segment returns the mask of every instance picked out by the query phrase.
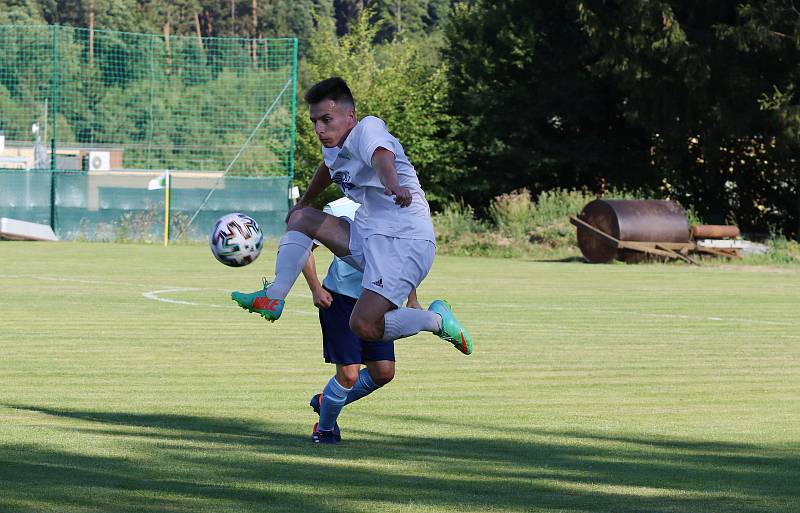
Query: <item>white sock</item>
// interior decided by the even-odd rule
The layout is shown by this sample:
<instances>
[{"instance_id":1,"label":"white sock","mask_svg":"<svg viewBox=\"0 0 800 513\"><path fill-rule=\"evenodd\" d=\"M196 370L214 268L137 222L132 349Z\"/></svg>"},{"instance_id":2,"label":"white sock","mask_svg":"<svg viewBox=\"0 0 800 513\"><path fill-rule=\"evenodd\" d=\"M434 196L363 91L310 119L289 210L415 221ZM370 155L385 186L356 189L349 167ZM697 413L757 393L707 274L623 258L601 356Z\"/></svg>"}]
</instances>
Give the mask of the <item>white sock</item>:
<instances>
[{"instance_id":1,"label":"white sock","mask_svg":"<svg viewBox=\"0 0 800 513\"><path fill-rule=\"evenodd\" d=\"M383 341L390 341L414 335L421 331L427 331L435 333L441 331L441 315L428 311L402 307L388 312L384 315L384 330Z\"/></svg>"},{"instance_id":2,"label":"white sock","mask_svg":"<svg viewBox=\"0 0 800 513\"><path fill-rule=\"evenodd\" d=\"M268 287L268 294L271 299L285 299L294 283L308 260L313 242L311 238L298 231L288 231L281 239L278 250L275 267L275 281Z\"/></svg>"}]
</instances>

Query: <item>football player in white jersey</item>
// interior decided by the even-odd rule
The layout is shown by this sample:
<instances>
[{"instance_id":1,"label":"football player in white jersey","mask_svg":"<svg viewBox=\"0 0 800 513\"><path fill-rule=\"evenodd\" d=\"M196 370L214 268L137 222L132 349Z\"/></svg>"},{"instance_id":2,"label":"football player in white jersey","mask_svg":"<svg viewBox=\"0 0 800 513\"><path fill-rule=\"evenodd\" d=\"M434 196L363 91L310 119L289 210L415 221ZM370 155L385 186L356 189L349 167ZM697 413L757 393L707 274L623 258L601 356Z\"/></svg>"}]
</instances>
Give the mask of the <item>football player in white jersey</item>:
<instances>
[{"instance_id":1,"label":"football player in white jersey","mask_svg":"<svg viewBox=\"0 0 800 513\"><path fill-rule=\"evenodd\" d=\"M464 354L472 353L472 338L454 315L448 303L441 300L432 301L427 311L404 307L405 300L427 275L435 257L435 240L429 208L415 171L399 141L389 133L383 121L373 115L357 120L355 102L349 88L343 79L334 76L312 86L305 95L311 121L322 146L323 159L303 196L287 215L287 232L280 241L275 267L275 281L252 293L233 292L231 296L241 307L274 322L280 317L287 295L306 263L315 239L330 249L332 253L363 273L362 291L350 318L350 327L357 336L366 341L393 341L427 330L447 341ZM361 205L353 222L323 212L309 205L331 183L336 183L344 195Z\"/></svg>"}]
</instances>

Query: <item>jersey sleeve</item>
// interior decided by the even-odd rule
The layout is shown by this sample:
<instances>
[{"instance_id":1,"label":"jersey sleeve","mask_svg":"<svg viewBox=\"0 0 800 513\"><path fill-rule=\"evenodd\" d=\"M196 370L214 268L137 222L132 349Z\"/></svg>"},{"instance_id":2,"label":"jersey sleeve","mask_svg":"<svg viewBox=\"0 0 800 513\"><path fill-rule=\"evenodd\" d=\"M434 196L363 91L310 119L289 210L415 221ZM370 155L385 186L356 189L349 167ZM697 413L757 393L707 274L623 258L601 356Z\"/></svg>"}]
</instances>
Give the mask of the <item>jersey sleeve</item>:
<instances>
[{"instance_id":1,"label":"jersey sleeve","mask_svg":"<svg viewBox=\"0 0 800 513\"><path fill-rule=\"evenodd\" d=\"M373 116L368 116L362 120L363 130L358 146L358 156L368 166L372 167L372 157L374 153L379 147L383 147L397 155L397 151L395 147L395 139L387 130L384 122L378 118Z\"/></svg>"}]
</instances>

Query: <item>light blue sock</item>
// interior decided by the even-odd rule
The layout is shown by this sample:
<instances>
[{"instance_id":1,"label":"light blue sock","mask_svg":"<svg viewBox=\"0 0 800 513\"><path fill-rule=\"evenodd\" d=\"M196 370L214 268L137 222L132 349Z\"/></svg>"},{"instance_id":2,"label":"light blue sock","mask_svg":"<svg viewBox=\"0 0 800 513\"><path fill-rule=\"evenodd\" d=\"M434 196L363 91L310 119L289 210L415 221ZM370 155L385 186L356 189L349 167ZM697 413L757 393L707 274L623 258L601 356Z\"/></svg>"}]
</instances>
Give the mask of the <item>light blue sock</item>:
<instances>
[{"instance_id":1,"label":"light blue sock","mask_svg":"<svg viewBox=\"0 0 800 513\"><path fill-rule=\"evenodd\" d=\"M344 388L337 382L334 375L329 381L323 391L322 403L320 410L320 417L318 426L318 430L323 431L330 431L334 429L334 426L341 410L344 405L348 395L352 388Z\"/></svg>"},{"instance_id":2,"label":"light blue sock","mask_svg":"<svg viewBox=\"0 0 800 513\"><path fill-rule=\"evenodd\" d=\"M359 375L354 385L348 394L346 399L345 406L368 395L379 388L381 387L373 382L367 368L363 368L359 373Z\"/></svg>"}]
</instances>

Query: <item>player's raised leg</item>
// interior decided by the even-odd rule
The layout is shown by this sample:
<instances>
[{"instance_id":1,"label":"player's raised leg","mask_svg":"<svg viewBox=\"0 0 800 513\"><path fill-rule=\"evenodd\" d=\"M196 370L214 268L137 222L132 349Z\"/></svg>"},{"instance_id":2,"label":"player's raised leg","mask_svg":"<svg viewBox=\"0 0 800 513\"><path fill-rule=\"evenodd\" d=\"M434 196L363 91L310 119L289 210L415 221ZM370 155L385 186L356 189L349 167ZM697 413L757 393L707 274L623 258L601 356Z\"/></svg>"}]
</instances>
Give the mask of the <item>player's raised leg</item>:
<instances>
[{"instance_id":1,"label":"player's raised leg","mask_svg":"<svg viewBox=\"0 0 800 513\"><path fill-rule=\"evenodd\" d=\"M441 327L435 334L444 340L451 343L458 350L467 355L472 354L472 338L466 329L458 320L453 313L450 304L443 300L435 300L429 306L428 311L432 312L440 316L441 320Z\"/></svg>"},{"instance_id":2,"label":"player's raised leg","mask_svg":"<svg viewBox=\"0 0 800 513\"><path fill-rule=\"evenodd\" d=\"M389 341L411 336L422 331L428 331L447 341L464 354L472 354L472 341L470 335L456 319L448 305L441 301L434 301L428 311L402 307L404 301L426 276L433 262L435 251L434 243L424 240L416 240L374 235L365 240L364 250L365 268L362 284L364 291L356 304L350 319L350 327L360 338L371 341Z\"/></svg>"},{"instance_id":3,"label":"player's raised leg","mask_svg":"<svg viewBox=\"0 0 800 513\"><path fill-rule=\"evenodd\" d=\"M442 300L437 300L432 303L427 311L413 308L396 307L389 300L370 290L365 290L355 307L351 321L351 328L362 339L376 341L391 341L412 336L422 331L431 332L450 343L459 351L467 355L472 354L472 339L468 332L455 317L448 303Z\"/></svg>"},{"instance_id":4,"label":"player's raised leg","mask_svg":"<svg viewBox=\"0 0 800 513\"><path fill-rule=\"evenodd\" d=\"M275 267L275 278L273 282L265 282L264 289L250 293L232 292L231 298L248 311L258 313L268 320L275 321L280 317L284 307L285 299L307 261L315 238L338 256L343 257L349 255L350 223L342 219L309 207L292 210L288 219L288 229L279 244Z\"/></svg>"}]
</instances>

